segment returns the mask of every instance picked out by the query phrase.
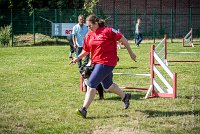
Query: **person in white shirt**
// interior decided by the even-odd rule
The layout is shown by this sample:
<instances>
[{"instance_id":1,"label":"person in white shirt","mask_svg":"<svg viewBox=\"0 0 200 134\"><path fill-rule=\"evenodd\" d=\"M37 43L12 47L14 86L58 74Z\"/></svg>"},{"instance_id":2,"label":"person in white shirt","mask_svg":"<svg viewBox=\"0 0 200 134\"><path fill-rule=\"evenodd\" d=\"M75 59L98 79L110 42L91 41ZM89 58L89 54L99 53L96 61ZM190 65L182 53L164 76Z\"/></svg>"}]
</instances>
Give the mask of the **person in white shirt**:
<instances>
[{"instance_id":1,"label":"person in white shirt","mask_svg":"<svg viewBox=\"0 0 200 134\"><path fill-rule=\"evenodd\" d=\"M141 24L141 19L139 18L138 17L137 22L135 28L135 40L136 46L140 47L139 46L142 40L141 27L140 22Z\"/></svg>"},{"instance_id":2,"label":"person in white shirt","mask_svg":"<svg viewBox=\"0 0 200 134\"><path fill-rule=\"evenodd\" d=\"M75 51L76 49L76 54L78 55L82 52L83 46L84 38L88 31L88 29L86 25L84 23L84 19L83 15L79 15L78 18L78 24L77 24L73 27L72 36L74 47ZM85 58L84 64L87 64L89 60L89 53ZM80 58L78 62L78 67L80 68L82 65L82 61Z\"/></svg>"}]
</instances>

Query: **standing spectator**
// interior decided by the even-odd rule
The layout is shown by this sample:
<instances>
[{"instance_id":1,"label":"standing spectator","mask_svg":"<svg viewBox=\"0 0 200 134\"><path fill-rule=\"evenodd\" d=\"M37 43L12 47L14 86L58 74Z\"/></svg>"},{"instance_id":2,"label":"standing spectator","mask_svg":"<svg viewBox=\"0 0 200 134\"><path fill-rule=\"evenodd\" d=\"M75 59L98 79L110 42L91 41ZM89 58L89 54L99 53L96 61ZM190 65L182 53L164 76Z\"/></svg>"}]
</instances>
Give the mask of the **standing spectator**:
<instances>
[{"instance_id":1,"label":"standing spectator","mask_svg":"<svg viewBox=\"0 0 200 134\"><path fill-rule=\"evenodd\" d=\"M72 58L72 54L74 53L74 47L72 37L72 33L71 33L67 36L68 42L69 40L70 49L69 58Z\"/></svg>"},{"instance_id":2,"label":"standing spectator","mask_svg":"<svg viewBox=\"0 0 200 134\"><path fill-rule=\"evenodd\" d=\"M72 36L74 47L76 51L76 54L79 55L82 51L83 47L83 43L85 35L87 34L88 30L87 26L84 23L84 19L83 15L79 15L78 18L78 24L77 24L73 27ZM87 64L89 60L89 53L85 58L84 64ZM80 68L82 65L82 61L80 58L78 61L78 67Z\"/></svg>"},{"instance_id":3,"label":"standing spectator","mask_svg":"<svg viewBox=\"0 0 200 134\"><path fill-rule=\"evenodd\" d=\"M138 17L135 29L135 36L136 40L135 38L136 46L140 47L139 46L142 40L141 27L140 23L141 21L140 17L139 19Z\"/></svg>"},{"instance_id":4,"label":"standing spectator","mask_svg":"<svg viewBox=\"0 0 200 134\"><path fill-rule=\"evenodd\" d=\"M122 43L127 49L130 56L133 60L136 60L136 55L133 53L127 40L121 33L116 30L112 28L108 27L105 26L105 22L104 20L100 20L96 15L89 15L86 20L86 21L89 31L84 40L83 50L81 54L76 58L75 58L70 62L74 64L78 61L78 60L83 58L85 56L91 52L91 60L93 68L94 68L89 78L88 83L87 91L85 97L84 104L83 102L83 107L78 110L77 111L78 114L85 118L87 114L87 110L94 98L96 93L96 89L99 84L101 83L104 88L105 91L109 91L118 95L119 95L124 103L124 107L126 110L129 106L129 99L131 98L131 94L128 93L126 94L119 88L117 84L113 83L113 74L112 72L115 67L117 63L117 41L122 42Z\"/></svg>"}]
</instances>

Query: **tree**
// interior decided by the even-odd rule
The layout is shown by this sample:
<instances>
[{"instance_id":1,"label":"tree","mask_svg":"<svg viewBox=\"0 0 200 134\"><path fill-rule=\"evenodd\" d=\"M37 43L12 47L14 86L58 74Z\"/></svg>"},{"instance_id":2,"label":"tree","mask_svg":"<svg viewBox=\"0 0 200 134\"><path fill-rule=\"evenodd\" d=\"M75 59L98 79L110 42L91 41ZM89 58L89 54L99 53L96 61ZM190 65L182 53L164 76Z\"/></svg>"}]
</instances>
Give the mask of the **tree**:
<instances>
[{"instance_id":1,"label":"tree","mask_svg":"<svg viewBox=\"0 0 200 134\"><path fill-rule=\"evenodd\" d=\"M85 0L84 6L83 9L89 14L91 14L95 12L96 6L98 4L99 0Z\"/></svg>"},{"instance_id":2,"label":"tree","mask_svg":"<svg viewBox=\"0 0 200 134\"><path fill-rule=\"evenodd\" d=\"M41 9L43 8L48 9L70 9L74 8L78 9L82 9L84 4L84 0L0 0L0 9L6 9L10 8L17 9L34 9L32 8Z\"/></svg>"}]
</instances>

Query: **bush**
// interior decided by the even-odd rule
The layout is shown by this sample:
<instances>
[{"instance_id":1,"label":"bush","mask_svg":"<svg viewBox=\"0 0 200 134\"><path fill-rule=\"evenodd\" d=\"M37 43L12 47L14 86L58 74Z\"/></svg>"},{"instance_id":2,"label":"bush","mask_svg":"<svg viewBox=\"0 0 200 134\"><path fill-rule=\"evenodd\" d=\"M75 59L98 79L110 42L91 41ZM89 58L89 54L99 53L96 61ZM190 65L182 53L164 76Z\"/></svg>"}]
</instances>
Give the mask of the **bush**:
<instances>
[{"instance_id":1,"label":"bush","mask_svg":"<svg viewBox=\"0 0 200 134\"><path fill-rule=\"evenodd\" d=\"M1 27L0 30L0 46L4 47L7 46L12 46L10 45L11 43L10 44L11 38L11 26L9 25L10 26Z\"/></svg>"}]
</instances>

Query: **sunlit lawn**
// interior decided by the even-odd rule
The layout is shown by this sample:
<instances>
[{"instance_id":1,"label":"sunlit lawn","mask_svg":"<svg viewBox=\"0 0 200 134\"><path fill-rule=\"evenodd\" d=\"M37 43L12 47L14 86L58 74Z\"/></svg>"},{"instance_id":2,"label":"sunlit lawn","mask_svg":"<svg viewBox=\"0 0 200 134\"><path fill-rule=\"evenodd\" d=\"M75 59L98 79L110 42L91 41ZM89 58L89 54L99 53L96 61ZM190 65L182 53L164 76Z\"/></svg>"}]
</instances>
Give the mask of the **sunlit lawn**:
<instances>
[{"instance_id":1,"label":"sunlit lawn","mask_svg":"<svg viewBox=\"0 0 200 134\"><path fill-rule=\"evenodd\" d=\"M0 133L78 133L91 133L96 130L108 127L113 128L107 133L114 131L119 128L126 128L134 133L134 131L146 133L186 133L200 133L200 127L200 63L170 63L169 68L178 74L177 99L166 99L162 98L144 99L146 91L125 90L132 93L131 104L130 108L126 110L123 109L123 104L118 96L110 93L105 93L105 100L98 100L98 94L88 111L88 119L83 119L76 115L75 110L81 107L84 99L84 93L80 92L79 87L79 73L77 65L69 65L68 52L69 54L69 46L40 46L36 47L26 47L0 48ZM114 71L115 72L140 73L149 73L149 55L151 43L144 43L139 47L131 46L133 50L137 55L137 62L133 62L125 49L120 49L118 53L120 60ZM128 85L140 87L149 87L149 78L140 77L118 76L114 76L114 81L120 85ZM169 43L168 47L169 51L193 51L200 52L200 47L190 48L182 48L181 43ZM196 59L200 60L200 55L189 55L185 56L173 55L169 55L168 59Z\"/></svg>"}]
</instances>

